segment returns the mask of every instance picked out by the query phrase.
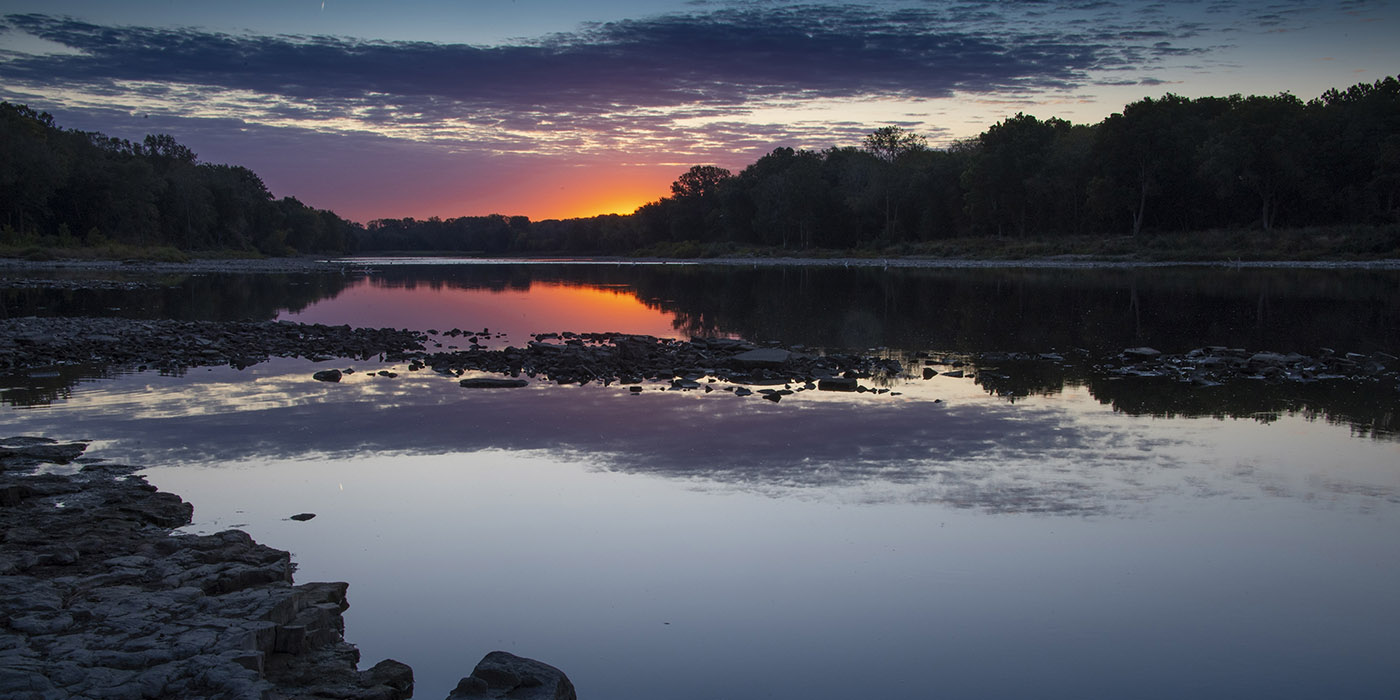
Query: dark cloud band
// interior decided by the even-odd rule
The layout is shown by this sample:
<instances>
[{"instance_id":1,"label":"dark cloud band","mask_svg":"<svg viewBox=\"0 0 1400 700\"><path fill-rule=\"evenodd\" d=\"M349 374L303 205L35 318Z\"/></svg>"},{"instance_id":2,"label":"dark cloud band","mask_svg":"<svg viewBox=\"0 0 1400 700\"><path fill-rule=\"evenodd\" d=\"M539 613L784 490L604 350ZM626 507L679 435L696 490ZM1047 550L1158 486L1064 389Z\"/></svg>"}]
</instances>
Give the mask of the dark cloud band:
<instances>
[{"instance_id":1,"label":"dark cloud band","mask_svg":"<svg viewBox=\"0 0 1400 700\"><path fill-rule=\"evenodd\" d=\"M1145 44L1163 42L1164 30L1128 29L1115 36L1037 29L1036 34L979 33L977 20L918 10L879 13L852 5L720 10L706 14L666 16L595 25L527 44L481 47L459 44L372 41L321 36L240 36L196 30L98 26L73 19L34 15L7 16L5 26L71 48L77 54L13 55L0 65L0 75L10 82L91 85L114 81L176 82L273 94L300 100L377 96L419 104L437 100L512 111L546 109L580 113L616 111L617 107L672 107L686 105L731 105L775 98L844 98L873 94L931 98L962 92L1057 88L1086 82L1089 71L1135 59Z\"/></svg>"}]
</instances>

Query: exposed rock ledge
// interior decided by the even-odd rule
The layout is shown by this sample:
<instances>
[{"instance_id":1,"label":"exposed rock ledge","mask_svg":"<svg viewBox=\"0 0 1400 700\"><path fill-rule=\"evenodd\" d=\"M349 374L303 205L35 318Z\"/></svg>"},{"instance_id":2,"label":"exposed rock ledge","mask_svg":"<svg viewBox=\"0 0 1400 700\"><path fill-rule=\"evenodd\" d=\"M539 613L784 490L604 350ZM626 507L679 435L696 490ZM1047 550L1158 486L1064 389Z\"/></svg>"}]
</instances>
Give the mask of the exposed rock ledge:
<instances>
[{"instance_id":1,"label":"exposed rock ledge","mask_svg":"<svg viewBox=\"0 0 1400 700\"><path fill-rule=\"evenodd\" d=\"M83 459L84 443L60 444L44 438L4 438L0 440L0 698L181 698L397 700L413 696L413 677L410 667L389 659L361 672L358 649L344 641L342 613L346 608L346 583L293 584L290 553L259 544L237 529L206 536L171 533L191 520L192 507L173 494L159 492L134 473L139 468ZM550 667L523 659L514 674L530 691L551 693L527 697L574 698L572 686L561 672L556 680L518 671ZM453 697L491 697L505 675L491 675L493 653L483 660L486 685L465 678L459 691L479 688L484 694Z\"/></svg>"}]
</instances>

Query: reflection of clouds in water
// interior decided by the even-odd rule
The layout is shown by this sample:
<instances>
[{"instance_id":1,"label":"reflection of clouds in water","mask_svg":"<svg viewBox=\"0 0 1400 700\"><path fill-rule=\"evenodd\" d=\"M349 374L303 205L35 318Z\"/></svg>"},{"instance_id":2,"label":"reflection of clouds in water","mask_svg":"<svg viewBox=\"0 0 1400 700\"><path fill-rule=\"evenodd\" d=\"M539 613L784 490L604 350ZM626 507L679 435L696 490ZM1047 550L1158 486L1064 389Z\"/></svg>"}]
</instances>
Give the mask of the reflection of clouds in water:
<instances>
[{"instance_id":1,"label":"reflection of clouds in water","mask_svg":"<svg viewBox=\"0 0 1400 700\"><path fill-rule=\"evenodd\" d=\"M605 470L689 480L701 489L732 488L786 498L836 498L858 503L929 502L1000 513L1123 514L1146 501L1173 494L1195 497L1267 495L1307 499L1343 497L1397 501L1397 488L1325 475L1299 485L1240 461L1226 468L1210 460L1212 436L1174 428L1181 423L1113 416L1091 401L1057 400L1012 405L990 399L937 403L902 399L798 394L779 404L717 392L709 395L648 391L633 397L620 388L535 386L519 390L464 390L449 379L416 372L393 380L360 374L337 386L311 382L299 364L293 375L275 367L231 381L220 372L157 383L150 377L124 377L75 398L60 411L18 413L20 431L65 437L78 425L85 436L101 439L124 460L155 465L201 465L250 459L336 459L372 453L443 454L484 450L546 451L562 461L589 463Z\"/></svg>"}]
</instances>

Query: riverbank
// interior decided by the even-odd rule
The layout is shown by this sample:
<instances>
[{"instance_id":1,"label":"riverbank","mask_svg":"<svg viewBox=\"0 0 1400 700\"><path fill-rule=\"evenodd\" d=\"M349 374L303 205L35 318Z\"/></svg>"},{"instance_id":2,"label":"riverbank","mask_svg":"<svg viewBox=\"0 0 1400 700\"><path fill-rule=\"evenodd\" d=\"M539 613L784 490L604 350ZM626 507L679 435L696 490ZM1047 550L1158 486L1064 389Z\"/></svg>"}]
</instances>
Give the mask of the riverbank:
<instances>
[{"instance_id":1,"label":"riverbank","mask_svg":"<svg viewBox=\"0 0 1400 700\"><path fill-rule=\"evenodd\" d=\"M45 260L29 260L17 258L0 258L0 274L14 272L58 271L87 274L147 275L154 276L184 273L287 273L340 271L347 266L343 263L338 263L322 257L253 258L196 258L180 261L165 261L145 259L82 259L60 258Z\"/></svg>"},{"instance_id":2,"label":"riverbank","mask_svg":"<svg viewBox=\"0 0 1400 700\"><path fill-rule=\"evenodd\" d=\"M1400 225L1344 226L1260 229L1229 229L1143 233L1137 236L1079 235L989 235L902 242L884 246L870 244L850 249L804 249L740 246L730 242L677 241L657 243L632 253L667 258L761 257L874 258L920 257L959 260L1040 260L1066 256L1106 261L1179 263L1184 262L1222 263L1284 261L1315 262L1367 261L1400 258Z\"/></svg>"},{"instance_id":3,"label":"riverbank","mask_svg":"<svg viewBox=\"0 0 1400 700\"><path fill-rule=\"evenodd\" d=\"M357 256L337 258L327 263L372 271L377 268L405 265L553 264L560 265L704 265L754 267L837 267L860 268L961 269L1118 269L1186 267L1240 269L1324 269L1391 270L1400 269L1400 257L1369 260L1226 260L1211 261L1118 259L1083 255L1060 255L1024 258L978 258L901 255L884 256L818 255L802 256L753 254L706 257L539 256L531 257L479 257L411 255Z\"/></svg>"},{"instance_id":4,"label":"riverbank","mask_svg":"<svg viewBox=\"0 0 1400 700\"><path fill-rule=\"evenodd\" d=\"M59 443L43 438L0 439L0 580L0 696L20 698L95 697L136 700L147 697L308 698L356 697L365 700L400 700L413 695L412 671L406 665L387 659L362 672L356 669L360 653L344 640L342 613L347 607L345 583L293 584L291 554L256 543L245 533L234 530L206 536L175 534L173 530L189 523L194 508L174 495L159 492L134 473L141 468L82 457L86 443Z\"/></svg>"},{"instance_id":5,"label":"riverbank","mask_svg":"<svg viewBox=\"0 0 1400 700\"><path fill-rule=\"evenodd\" d=\"M180 262L162 262L146 260L84 260L62 259L37 261L0 257L0 287L85 288L103 284L103 277L125 277L125 285L141 284L135 278L153 279L168 275L225 273L254 274L337 272L346 274L372 272L377 268L405 265L558 264L577 265L707 265L753 267L820 267L945 269L1117 269L1185 267L1240 269L1400 270L1400 257L1343 260L1327 259L1139 259L1130 257L1077 254L1053 254L1019 257L900 254L884 255L829 251L800 256L771 252L701 257L550 256L490 257L457 256L445 253L414 255L371 255L248 259L230 258L192 259Z\"/></svg>"},{"instance_id":6,"label":"riverbank","mask_svg":"<svg viewBox=\"0 0 1400 700\"><path fill-rule=\"evenodd\" d=\"M148 484L136 467L84 456L88 444L35 437L0 438L0 673L0 698L98 697L119 700L159 697L249 699L305 699L406 700L414 695L413 669L391 658L359 671L360 652L344 639L347 582L295 584L290 553L257 543L239 529L201 536L174 532L191 521L193 506ZM523 698L575 698L573 686L563 673L543 663L493 651L451 693L448 699ZM310 519L315 514L288 514L294 520Z\"/></svg>"}]
</instances>

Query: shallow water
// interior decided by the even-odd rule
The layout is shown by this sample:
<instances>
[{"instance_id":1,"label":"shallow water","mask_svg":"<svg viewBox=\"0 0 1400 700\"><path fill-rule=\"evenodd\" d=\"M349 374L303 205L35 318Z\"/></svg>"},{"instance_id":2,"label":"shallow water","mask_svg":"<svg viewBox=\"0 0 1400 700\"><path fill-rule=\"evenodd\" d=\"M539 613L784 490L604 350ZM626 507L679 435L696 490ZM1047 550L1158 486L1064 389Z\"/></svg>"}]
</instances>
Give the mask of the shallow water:
<instances>
[{"instance_id":1,"label":"shallow water","mask_svg":"<svg viewBox=\"0 0 1400 700\"><path fill-rule=\"evenodd\" d=\"M310 381L312 370L347 364L278 360L244 370L195 368L181 378L139 372L67 383L48 400L6 410L6 432L97 439L92 455L147 465L150 481L195 503L194 532L241 527L266 544L292 550L299 580L350 580L347 634L369 664L388 656L414 666L419 698L441 697L488 651L501 648L564 668L586 698L912 697L1388 697L1400 679L1400 599L1393 593L1400 571L1400 444L1386 428L1390 386L1284 397L1261 390L1206 401L1189 410L1162 410L1148 398L1171 390L1054 374L1024 396L996 396L976 379L898 379L894 395L799 393L778 403L714 393L541 385L497 392L463 390L451 378L399 368L398 379L371 376L365 362L339 386ZM1028 319L1011 304L961 318L988 333L952 333L947 311L892 323L907 302L836 339L787 305L813 283L862 300L863 282L790 273L790 283L685 270L627 280L624 272L543 273L501 268L488 272L410 271L347 281L337 294L275 314L312 322L493 330L518 345L532 332L609 330L677 336L705 332L833 346L886 345L892 353L1019 350L1017 336L975 316ZM1353 289L1324 274L1292 289L1270 277L1270 304L1290 311L1272 327L1205 323L1126 338L1208 345L1201 327L1234 341L1290 338L1299 348L1330 333L1341 350L1393 348L1394 314L1376 302L1367 276ZM989 296L1003 284L1021 285L1003 301L1113 312L1123 277L1094 292L1083 279L1051 276L1037 281L954 277ZM1167 298L1189 307L1225 303L1231 287L1158 274L1136 282L1143 328L1165 329ZM1033 339L1080 336L1097 324L1072 314L1040 318ZM723 282L747 288L749 302L694 307L697 290ZM886 287L891 298L918 299L943 285L919 277ZM1306 323L1295 310L1323 306L1350 324ZM866 299L828 312L847 317L871 305ZM1116 317L1094 338L1119 341ZM305 524L285 519L304 510L318 515Z\"/></svg>"}]
</instances>

